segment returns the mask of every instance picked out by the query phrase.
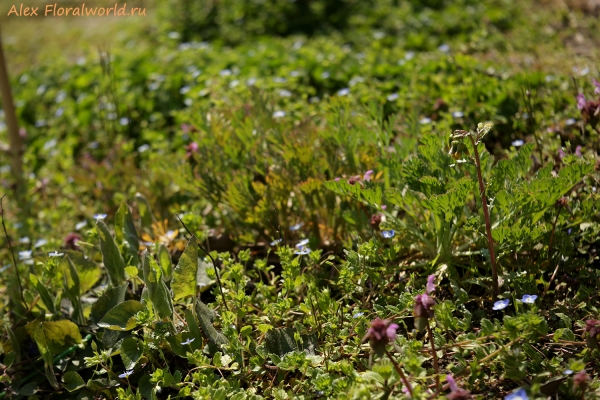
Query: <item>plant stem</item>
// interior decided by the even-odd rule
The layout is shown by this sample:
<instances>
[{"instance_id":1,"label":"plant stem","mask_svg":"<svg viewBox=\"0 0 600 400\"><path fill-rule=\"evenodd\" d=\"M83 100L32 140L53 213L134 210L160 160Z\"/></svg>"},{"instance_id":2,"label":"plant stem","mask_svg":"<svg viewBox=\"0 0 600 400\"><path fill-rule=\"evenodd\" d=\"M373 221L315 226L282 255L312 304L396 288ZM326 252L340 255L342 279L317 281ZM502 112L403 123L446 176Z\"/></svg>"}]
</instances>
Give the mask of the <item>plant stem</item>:
<instances>
[{"instance_id":1,"label":"plant stem","mask_svg":"<svg viewBox=\"0 0 600 400\"><path fill-rule=\"evenodd\" d=\"M474 151L480 194L485 219L488 247L492 269L493 293L493 299L495 300L499 292L498 275L492 234L490 217L485 192L485 184L484 186L481 170L481 165L476 142L472 135L468 135L472 143Z\"/></svg>"},{"instance_id":2,"label":"plant stem","mask_svg":"<svg viewBox=\"0 0 600 400\"><path fill-rule=\"evenodd\" d=\"M437 356L434 341L434 337L430 326L429 319L428 317L427 319L427 327L432 354L434 367L436 374L436 390L439 390L440 384L439 372L439 368Z\"/></svg>"},{"instance_id":3,"label":"plant stem","mask_svg":"<svg viewBox=\"0 0 600 400\"><path fill-rule=\"evenodd\" d=\"M2 202L5 196L4 194L0 199L0 209L2 226L4 231L5 237L9 247L11 254L14 268L20 291L20 297L22 302L25 307L27 307L27 303L24 298L23 291L23 287L21 281L20 274L18 269L18 265L16 260L10 238L9 238L5 224L4 215L4 211L3 207Z\"/></svg>"},{"instance_id":4,"label":"plant stem","mask_svg":"<svg viewBox=\"0 0 600 400\"><path fill-rule=\"evenodd\" d=\"M388 350L386 348L386 353L388 357L392 362L401 379L406 387L410 395L411 398L413 394L413 390L412 387L398 364Z\"/></svg>"}]
</instances>

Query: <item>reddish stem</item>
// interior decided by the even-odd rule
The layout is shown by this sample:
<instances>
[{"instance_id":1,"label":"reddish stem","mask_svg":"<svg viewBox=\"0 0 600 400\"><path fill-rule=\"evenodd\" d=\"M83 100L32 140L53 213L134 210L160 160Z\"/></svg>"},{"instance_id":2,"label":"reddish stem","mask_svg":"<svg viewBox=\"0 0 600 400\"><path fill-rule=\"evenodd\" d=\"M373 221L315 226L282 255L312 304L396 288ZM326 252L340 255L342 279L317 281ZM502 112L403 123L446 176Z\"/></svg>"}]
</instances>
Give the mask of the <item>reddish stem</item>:
<instances>
[{"instance_id":1,"label":"reddish stem","mask_svg":"<svg viewBox=\"0 0 600 400\"><path fill-rule=\"evenodd\" d=\"M388 357L392 362L401 379L406 387L410 395L411 398L413 394L413 389L400 367L388 350L386 348L386 353Z\"/></svg>"},{"instance_id":2,"label":"reddish stem","mask_svg":"<svg viewBox=\"0 0 600 400\"><path fill-rule=\"evenodd\" d=\"M433 361L434 367L436 374L436 390L440 391L440 386L439 369L438 360L435 347L434 341L434 337L430 326L429 319L427 319L427 328L430 342L432 351Z\"/></svg>"},{"instance_id":3,"label":"reddish stem","mask_svg":"<svg viewBox=\"0 0 600 400\"><path fill-rule=\"evenodd\" d=\"M480 194L485 219L488 247L492 269L493 291L493 298L495 300L499 292L498 275L496 263L490 218L485 191L485 187L481 172L481 167L479 155L476 142L472 135L468 135L472 143L474 151Z\"/></svg>"}]
</instances>

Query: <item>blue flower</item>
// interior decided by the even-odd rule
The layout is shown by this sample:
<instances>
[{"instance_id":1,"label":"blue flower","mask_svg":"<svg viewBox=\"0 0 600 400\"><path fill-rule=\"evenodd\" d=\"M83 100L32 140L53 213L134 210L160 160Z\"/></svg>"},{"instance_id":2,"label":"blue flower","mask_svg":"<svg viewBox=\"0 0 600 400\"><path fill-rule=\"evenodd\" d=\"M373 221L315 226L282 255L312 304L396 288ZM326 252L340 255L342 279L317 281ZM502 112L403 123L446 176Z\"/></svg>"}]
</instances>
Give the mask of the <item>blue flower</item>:
<instances>
[{"instance_id":1,"label":"blue flower","mask_svg":"<svg viewBox=\"0 0 600 400\"><path fill-rule=\"evenodd\" d=\"M384 238L392 238L396 235L395 234L394 230L385 230L381 232L381 233Z\"/></svg>"},{"instance_id":2,"label":"blue flower","mask_svg":"<svg viewBox=\"0 0 600 400\"><path fill-rule=\"evenodd\" d=\"M426 117L427 118L423 118L418 122L421 124L427 124L431 123L432 120L431 119Z\"/></svg>"},{"instance_id":3,"label":"blue flower","mask_svg":"<svg viewBox=\"0 0 600 400\"><path fill-rule=\"evenodd\" d=\"M286 114L285 111L275 111L272 116L274 117L272 118L280 118L285 117Z\"/></svg>"},{"instance_id":4,"label":"blue flower","mask_svg":"<svg viewBox=\"0 0 600 400\"><path fill-rule=\"evenodd\" d=\"M75 229L78 230L79 230L86 226L87 225L87 221L83 221L81 222L80 222L75 225Z\"/></svg>"},{"instance_id":5,"label":"blue flower","mask_svg":"<svg viewBox=\"0 0 600 400\"><path fill-rule=\"evenodd\" d=\"M336 93L340 96L345 96L349 94L350 93L350 89L348 88L343 88L345 89L341 89Z\"/></svg>"},{"instance_id":6,"label":"blue flower","mask_svg":"<svg viewBox=\"0 0 600 400\"><path fill-rule=\"evenodd\" d=\"M188 345L192 343L195 339L196 338L188 338L187 340L181 343L182 347L184 345Z\"/></svg>"},{"instance_id":7,"label":"blue flower","mask_svg":"<svg viewBox=\"0 0 600 400\"><path fill-rule=\"evenodd\" d=\"M565 375L569 375L573 374L573 370L569 369L566 370L562 373Z\"/></svg>"},{"instance_id":8,"label":"blue flower","mask_svg":"<svg viewBox=\"0 0 600 400\"><path fill-rule=\"evenodd\" d=\"M524 141L522 140L516 140L511 143L513 145L511 146L519 147L524 145Z\"/></svg>"},{"instance_id":9,"label":"blue flower","mask_svg":"<svg viewBox=\"0 0 600 400\"><path fill-rule=\"evenodd\" d=\"M509 305L510 301L511 300L508 299L504 300L500 300L495 302L493 308L493 310L502 310L506 308Z\"/></svg>"},{"instance_id":10,"label":"blue flower","mask_svg":"<svg viewBox=\"0 0 600 400\"><path fill-rule=\"evenodd\" d=\"M452 113L452 116L455 118L460 118L464 117L464 113L461 111L456 111Z\"/></svg>"},{"instance_id":11,"label":"blue flower","mask_svg":"<svg viewBox=\"0 0 600 400\"><path fill-rule=\"evenodd\" d=\"M518 389L505 397L504 400L527 400L529 399L525 390L521 388Z\"/></svg>"},{"instance_id":12,"label":"blue flower","mask_svg":"<svg viewBox=\"0 0 600 400\"><path fill-rule=\"evenodd\" d=\"M302 248L306 246L309 242L309 239L305 239L301 240L298 244L297 243L295 247L298 248Z\"/></svg>"},{"instance_id":13,"label":"blue flower","mask_svg":"<svg viewBox=\"0 0 600 400\"><path fill-rule=\"evenodd\" d=\"M18 253L19 257L19 260L26 260L31 258L33 252L30 250L24 250L26 251L21 251Z\"/></svg>"},{"instance_id":14,"label":"blue flower","mask_svg":"<svg viewBox=\"0 0 600 400\"><path fill-rule=\"evenodd\" d=\"M353 315L354 320L355 319L363 316L364 314L363 312L359 312Z\"/></svg>"},{"instance_id":15,"label":"blue flower","mask_svg":"<svg viewBox=\"0 0 600 400\"><path fill-rule=\"evenodd\" d=\"M126 378L130 376L132 373L133 375L134 370L128 370L123 373L119 375L119 378Z\"/></svg>"},{"instance_id":16,"label":"blue flower","mask_svg":"<svg viewBox=\"0 0 600 400\"><path fill-rule=\"evenodd\" d=\"M19 243L24 244L29 244L30 242L30 241L29 237L24 237L19 239Z\"/></svg>"},{"instance_id":17,"label":"blue flower","mask_svg":"<svg viewBox=\"0 0 600 400\"><path fill-rule=\"evenodd\" d=\"M391 102L397 100L399 98L399 94L397 93L393 93L387 96L387 100Z\"/></svg>"},{"instance_id":18,"label":"blue flower","mask_svg":"<svg viewBox=\"0 0 600 400\"><path fill-rule=\"evenodd\" d=\"M95 214L94 217L94 219L99 220L104 220L107 216L107 214Z\"/></svg>"},{"instance_id":19,"label":"blue flower","mask_svg":"<svg viewBox=\"0 0 600 400\"><path fill-rule=\"evenodd\" d=\"M532 304L534 303L538 296L536 295L526 295L528 294L524 295L523 296L521 300L523 303Z\"/></svg>"},{"instance_id":20,"label":"blue flower","mask_svg":"<svg viewBox=\"0 0 600 400\"><path fill-rule=\"evenodd\" d=\"M292 231L296 231L300 229L304 224L303 223L300 223L293 225L288 228Z\"/></svg>"},{"instance_id":21,"label":"blue flower","mask_svg":"<svg viewBox=\"0 0 600 400\"><path fill-rule=\"evenodd\" d=\"M294 254L299 255L306 255L310 253L311 251L312 250L306 247L302 247L301 249L294 252Z\"/></svg>"},{"instance_id":22,"label":"blue flower","mask_svg":"<svg viewBox=\"0 0 600 400\"><path fill-rule=\"evenodd\" d=\"M60 253L57 251L55 251L48 254L49 257L60 257L64 255L64 253Z\"/></svg>"},{"instance_id":23,"label":"blue flower","mask_svg":"<svg viewBox=\"0 0 600 400\"><path fill-rule=\"evenodd\" d=\"M48 242L48 240L44 239L40 239L35 242L34 247L35 248L41 247L47 244Z\"/></svg>"},{"instance_id":24,"label":"blue flower","mask_svg":"<svg viewBox=\"0 0 600 400\"><path fill-rule=\"evenodd\" d=\"M283 239L281 238L279 239L277 239L271 242L270 244L271 246L275 246L283 241Z\"/></svg>"}]
</instances>

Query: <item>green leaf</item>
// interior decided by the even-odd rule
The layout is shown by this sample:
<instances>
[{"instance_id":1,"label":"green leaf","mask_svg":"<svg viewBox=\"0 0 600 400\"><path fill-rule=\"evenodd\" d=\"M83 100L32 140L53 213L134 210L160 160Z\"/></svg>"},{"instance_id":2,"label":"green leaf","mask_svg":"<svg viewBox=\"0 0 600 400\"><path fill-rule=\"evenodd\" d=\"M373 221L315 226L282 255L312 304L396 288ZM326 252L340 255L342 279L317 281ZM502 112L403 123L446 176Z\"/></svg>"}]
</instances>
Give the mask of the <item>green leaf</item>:
<instances>
[{"instance_id":1,"label":"green leaf","mask_svg":"<svg viewBox=\"0 0 600 400\"><path fill-rule=\"evenodd\" d=\"M143 347L136 338L132 337L128 337L122 341L120 348L120 355L126 370L132 370L143 354Z\"/></svg>"},{"instance_id":2,"label":"green leaf","mask_svg":"<svg viewBox=\"0 0 600 400\"><path fill-rule=\"evenodd\" d=\"M294 337L296 330L290 327L291 328L278 328L270 330L266 335L265 339L267 351L272 354L275 354L279 356L283 356L288 353L298 350L302 351L303 350L310 354L314 354L314 350L316 346L316 339L314 336L302 335L302 343L297 342Z\"/></svg>"},{"instance_id":3,"label":"green leaf","mask_svg":"<svg viewBox=\"0 0 600 400\"><path fill-rule=\"evenodd\" d=\"M65 257L67 260L67 268L65 268L64 277L65 282L64 284L65 290L71 301L78 300L80 295L80 283L78 274L76 268L71 260L68 255Z\"/></svg>"},{"instance_id":4,"label":"green leaf","mask_svg":"<svg viewBox=\"0 0 600 400\"><path fill-rule=\"evenodd\" d=\"M142 262L143 266L143 274L147 289L148 289L149 297L160 318L172 318L174 312L170 294L162 278L162 269L150 255L147 251L144 254Z\"/></svg>"},{"instance_id":5,"label":"green leaf","mask_svg":"<svg viewBox=\"0 0 600 400\"><path fill-rule=\"evenodd\" d=\"M132 259L128 260L130 265L138 266L140 262L138 254L139 246L139 239L132 215L128 206L125 204L124 208L125 210L123 218L123 228L124 240L123 245L124 245L126 254Z\"/></svg>"},{"instance_id":6,"label":"green leaf","mask_svg":"<svg viewBox=\"0 0 600 400\"><path fill-rule=\"evenodd\" d=\"M186 357L187 352L192 352L198 350L202 348L202 340L196 338L192 332L183 332L166 338L170 345L172 352L181 357ZM192 341L188 344L181 344L190 340Z\"/></svg>"},{"instance_id":7,"label":"green leaf","mask_svg":"<svg viewBox=\"0 0 600 400\"><path fill-rule=\"evenodd\" d=\"M215 315L213 311L206 306L200 299L196 299L195 308L196 317L199 322L200 326L209 339L210 342L220 347L220 345L228 343L227 338L220 332L215 329L212 323L214 319Z\"/></svg>"},{"instance_id":8,"label":"green leaf","mask_svg":"<svg viewBox=\"0 0 600 400\"><path fill-rule=\"evenodd\" d=\"M120 286L106 289L102 294L98 300L92 305L91 316L94 321L100 321L104 316L107 312L117 305L124 301L127 290L128 284L126 283Z\"/></svg>"},{"instance_id":9,"label":"green leaf","mask_svg":"<svg viewBox=\"0 0 600 400\"><path fill-rule=\"evenodd\" d=\"M35 383L31 382L23 386L19 389L18 394L21 396L33 396L38 390L37 386Z\"/></svg>"},{"instance_id":10,"label":"green leaf","mask_svg":"<svg viewBox=\"0 0 600 400\"><path fill-rule=\"evenodd\" d=\"M40 296L42 302L46 308L50 313L54 314L56 313L55 304L55 299L49 292L46 286L39 281L36 275L30 273L29 279L32 285L36 290Z\"/></svg>"},{"instance_id":11,"label":"green leaf","mask_svg":"<svg viewBox=\"0 0 600 400\"><path fill-rule=\"evenodd\" d=\"M111 310L106 313L100 322L98 322L98 326L112 330L116 330L125 331L130 330L136 327L137 321L135 317L137 313L145 309L144 305L138 301L134 300L129 300L121 303L112 308Z\"/></svg>"},{"instance_id":12,"label":"green leaf","mask_svg":"<svg viewBox=\"0 0 600 400\"><path fill-rule=\"evenodd\" d=\"M193 314L192 310L186 308L185 312L185 316L188 327L189 330L192 335L196 341L200 342L202 339L202 335L196 319Z\"/></svg>"},{"instance_id":13,"label":"green leaf","mask_svg":"<svg viewBox=\"0 0 600 400\"><path fill-rule=\"evenodd\" d=\"M41 356L44 362L46 376L50 384L54 387L58 389L59 385L54 374L53 365L53 355L48 345L44 331L43 323L39 323L36 328L33 337L36 343Z\"/></svg>"},{"instance_id":14,"label":"green leaf","mask_svg":"<svg viewBox=\"0 0 600 400\"><path fill-rule=\"evenodd\" d=\"M173 278L173 268L170 254L168 250L165 246L161 244L158 251L158 260L163 272L163 281L168 282ZM185 250L183 255L185 255Z\"/></svg>"},{"instance_id":15,"label":"green leaf","mask_svg":"<svg viewBox=\"0 0 600 400\"><path fill-rule=\"evenodd\" d=\"M194 237L188 243L183 253L180 258L178 263L173 272L173 278L171 284L171 288L173 291L173 299L176 301L189 296L194 296L196 293L198 266L198 245Z\"/></svg>"},{"instance_id":16,"label":"green leaf","mask_svg":"<svg viewBox=\"0 0 600 400\"><path fill-rule=\"evenodd\" d=\"M67 391L72 392L77 390L85 386L85 383L83 379L77 372L73 371L69 371L64 374L62 379L63 383L63 386Z\"/></svg>"},{"instance_id":17,"label":"green leaf","mask_svg":"<svg viewBox=\"0 0 600 400\"><path fill-rule=\"evenodd\" d=\"M106 225L102 220L98 220L97 223L98 233L100 238L100 242L103 261L108 274L109 279L112 286L117 286L121 284L125 278L125 272L124 274L125 264L123 258L114 239L111 235Z\"/></svg>"},{"instance_id":18,"label":"green leaf","mask_svg":"<svg viewBox=\"0 0 600 400\"><path fill-rule=\"evenodd\" d=\"M99 280L102 274L100 267L94 262L84 256L83 252L74 250L63 250L66 255L72 262L77 272L80 284L80 294L83 294L89 291ZM66 257L62 259L64 261Z\"/></svg>"},{"instance_id":19,"label":"green leaf","mask_svg":"<svg viewBox=\"0 0 600 400\"><path fill-rule=\"evenodd\" d=\"M69 320L61 320L57 321L45 321L41 323L42 328L45 336L47 345L52 353L59 353L65 351L70 347L82 343L82 338L78 326Z\"/></svg>"}]
</instances>

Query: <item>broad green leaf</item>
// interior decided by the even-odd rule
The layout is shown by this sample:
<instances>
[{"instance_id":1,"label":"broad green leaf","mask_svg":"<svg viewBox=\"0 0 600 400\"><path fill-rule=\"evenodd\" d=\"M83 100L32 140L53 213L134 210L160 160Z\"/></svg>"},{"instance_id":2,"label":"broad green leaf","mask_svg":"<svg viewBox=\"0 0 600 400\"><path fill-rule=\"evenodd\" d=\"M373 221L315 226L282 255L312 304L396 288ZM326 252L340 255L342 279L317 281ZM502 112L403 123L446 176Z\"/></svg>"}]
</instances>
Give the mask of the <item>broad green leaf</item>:
<instances>
[{"instance_id":1,"label":"broad green leaf","mask_svg":"<svg viewBox=\"0 0 600 400\"><path fill-rule=\"evenodd\" d=\"M124 281L125 277L124 268L125 270L125 264L122 256L114 239L111 235L106 225L102 220L98 220L97 223L98 232L100 239L101 251L104 265L107 271L110 282L112 286L118 286Z\"/></svg>"},{"instance_id":2,"label":"broad green leaf","mask_svg":"<svg viewBox=\"0 0 600 400\"><path fill-rule=\"evenodd\" d=\"M120 355L126 370L132 370L143 354L143 347L136 338L132 337L128 337L122 341L120 348Z\"/></svg>"},{"instance_id":3,"label":"broad green leaf","mask_svg":"<svg viewBox=\"0 0 600 400\"><path fill-rule=\"evenodd\" d=\"M49 292L46 286L39 281L36 275L30 273L29 279L32 285L39 294L43 304L50 313L54 314L56 313L55 304L55 299Z\"/></svg>"},{"instance_id":4,"label":"broad green leaf","mask_svg":"<svg viewBox=\"0 0 600 400\"><path fill-rule=\"evenodd\" d=\"M168 250L165 246L161 244L158 251L158 257L159 263L163 271L163 281L168 282L173 278L173 268L170 254ZM184 252L183 254L185 254L185 250Z\"/></svg>"},{"instance_id":5,"label":"broad green leaf","mask_svg":"<svg viewBox=\"0 0 600 400\"><path fill-rule=\"evenodd\" d=\"M66 255L72 262L77 272L80 284L80 294L83 294L89 291L99 280L102 274L100 267L90 259L84 256L83 252L74 250L65 250L64 252ZM63 260L65 261L66 256Z\"/></svg>"},{"instance_id":6,"label":"broad green leaf","mask_svg":"<svg viewBox=\"0 0 600 400\"><path fill-rule=\"evenodd\" d=\"M63 382L63 386L67 391L72 392L77 390L85 386L85 383L83 379L77 372L73 371L67 371L63 376L62 380Z\"/></svg>"},{"instance_id":7,"label":"broad green leaf","mask_svg":"<svg viewBox=\"0 0 600 400\"><path fill-rule=\"evenodd\" d=\"M281 357L288 353L298 350L305 351L310 354L314 354L314 350L316 345L316 338L313 336L302 335L302 344L299 343L294 339L295 329L290 327L291 328L276 328L268 331L265 338L266 348L269 353L277 355Z\"/></svg>"},{"instance_id":8,"label":"broad green leaf","mask_svg":"<svg viewBox=\"0 0 600 400\"><path fill-rule=\"evenodd\" d=\"M162 279L162 269L150 255L146 250L142 261L143 267L143 274L147 289L148 289L149 297L156 311L160 318L172 318L173 314L173 306L169 292L169 291Z\"/></svg>"},{"instance_id":9,"label":"broad green leaf","mask_svg":"<svg viewBox=\"0 0 600 400\"><path fill-rule=\"evenodd\" d=\"M57 321L45 321L40 323L46 340L46 344L52 353L60 353L66 350L70 347L82 343L82 338L78 326L69 320L61 320Z\"/></svg>"},{"instance_id":10,"label":"broad green leaf","mask_svg":"<svg viewBox=\"0 0 600 400\"><path fill-rule=\"evenodd\" d=\"M192 352L196 350L200 350L202 347L202 340L196 338L192 332L182 332L180 333L166 338L170 345L173 352L177 355L181 357L186 357L187 352Z\"/></svg>"},{"instance_id":11,"label":"broad green leaf","mask_svg":"<svg viewBox=\"0 0 600 400\"><path fill-rule=\"evenodd\" d=\"M198 245L194 237L188 243L183 253L180 258L178 263L173 272L173 278L171 284L171 288L173 291L173 299L176 301L189 296L194 296L196 293L198 265Z\"/></svg>"},{"instance_id":12,"label":"broad green leaf","mask_svg":"<svg viewBox=\"0 0 600 400\"><path fill-rule=\"evenodd\" d=\"M215 329L212 323L214 319L215 315L213 311L206 306L200 299L196 299L195 308L196 317L199 322L199 324L202 329L207 336L210 342L220 347L220 345L228 343L227 338L220 332Z\"/></svg>"},{"instance_id":13,"label":"broad green leaf","mask_svg":"<svg viewBox=\"0 0 600 400\"><path fill-rule=\"evenodd\" d=\"M43 328L42 323L39 323L37 327L33 336L36 343L41 356L44 362L44 367L46 376L49 382L53 387L58 388L59 385L54 374L53 365L53 356L47 343Z\"/></svg>"},{"instance_id":14,"label":"broad green leaf","mask_svg":"<svg viewBox=\"0 0 600 400\"><path fill-rule=\"evenodd\" d=\"M116 330L125 331L130 330L136 327L137 321L135 317L137 313L145 309L145 307L139 301L133 300L129 300L121 303L112 308L111 310L106 313L100 322L98 322L98 326L112 330Z\"/></svg>"},{"instance_id":15,"label":"broad green leaf","mask_svg":"<svg viewBox=\"0 0 600 400\"><path fill-rule=\"evenodd\" d=\"M18 390L18 394L21 396L33 396L38 390L37 386L35 383L31 382L23 386Z\"/></svg>"},{"instance_id":16,"label":"broad green leaf","mask_svg":"<svg viewBox=\"0 0 600 400\"><path fill-rule=\"evenodd\" d=\"M202 335L199 328L198 323L191 309L186 309L185 312L185 316L189 331L195 339L196 340L200 342L202 339Z\"/></svg>"},{"instance_id":17,"label":"broad green leaf","mask_svg":"<svg viewBox=\"0 0 600 400\"><path fill-rule=\"evenodd\" d=\"M15 355L15 362L18 362L17 363L21 361L21 352L19 342L16 336L12 330L8 327L6 327L6 330L8 334L12 350Z\"/></svg>"},{"instance_id":18,"label":"broad green leaf","mask_svg":"<svg viewBox=\"0 0 600 400\"><path fill-rule=\"evenodd\" d=\"M64 283L65 290L69 297L72 302L79 299L80 293L80 283L78 274L76 269L73 263L67 254L66 258L67 264L64 273L64 277L65 285Z\"/></svg>"},{"instance_id":19,"label":"broad green leaf","mask_svg":"<svg viewBox=\"0 0 600 400\"><path fill-rule=\"evenodd\" d=\"M92 305L91 316L94 321L100 321L108 311L109 311L114 307L124 301L127 290L128 284L126 283L120 286L106 289L95 303Z\"/></svg>"}]
</instances>

